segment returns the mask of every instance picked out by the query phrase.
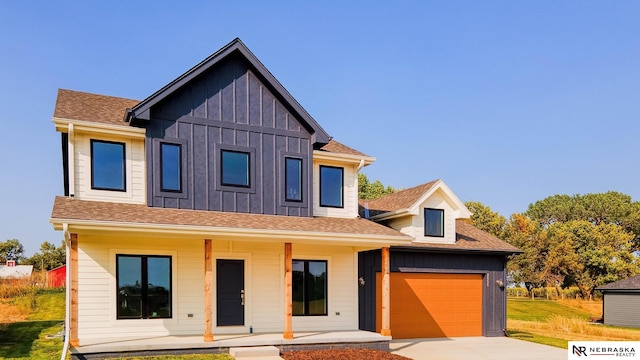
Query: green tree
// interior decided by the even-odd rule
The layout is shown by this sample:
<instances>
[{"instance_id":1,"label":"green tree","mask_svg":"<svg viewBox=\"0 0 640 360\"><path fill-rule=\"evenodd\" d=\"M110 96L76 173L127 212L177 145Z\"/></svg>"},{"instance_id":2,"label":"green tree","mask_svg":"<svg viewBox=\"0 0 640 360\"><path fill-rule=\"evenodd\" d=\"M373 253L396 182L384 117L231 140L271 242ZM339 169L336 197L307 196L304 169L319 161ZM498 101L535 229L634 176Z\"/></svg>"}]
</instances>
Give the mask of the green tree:
<instances>
[{"instance_id":1,"label":"green tree","mask_svg":"<svg viewBox=\"0 0 640 360\"><path fill-rule=\"evenodd\" d=\"M36 253L31 257L25 260L25 263L33 265L35 270L50 270L65 264L66 260L66 249L64 241L62 241L61 246L57 247L53 244L46 241L41 244L39 252Z\"/></svg>"},{"instance_id":2,"label":"green tree","mask_svg":"<svg viewBox=\"0 0 640 360\"><path fill-rule=\"evenodd\" d=\"M545 267L550 268L558 262L553 259L563 259L555 272L564 274L563 282L567 285L574 284L578 287L583 298L590 299L595 287L635 275L639 272L637 259L632 252L632 240L635 236L617 224L609 224L602 222L597 225L590 221L582 220L574 220L563 223L555 223L548 228L549 238L556 248L545 258Z\"/></svg>"},{"instance_id":3,"label":"green tree","mask_svg":"<svg viewBox=\"0 0 640 360\"><path fill-rule=\"evenodd\" d=\"M4 263L8 260L14 260L18 263L25 259L24 254L24 248L20 241L16 239L8 239L8 240L0 242L0 262Z\"/></svg>"},{"instance_id":4,"label":"green tree","mask_svg":"<svg viewBox=\"0 0 640 360\"><path fill-rule=\"evenodd\" d=\"M464 204L472 213L470 218L471 222L474 226L495 236L501 239L504 239L505 233L505 228L507 224L507 219L503 216L496 212L492 211L490 207L483 204L483 203L475 201L469 201Z\"/></svg>"},{"instance_id":5,"label":"green tree","mask_svg":"<svg viewBox=\"0 0 640 360\"><path fill-rule=\"evenodd\" d=\"M621 226L627 232L634 234L633 251L640 250L640 202L634 202L630 196L618 192L611 191L604 193L587 194L583 195L577 194L572 196L566 195L553 195L530 205L525 214L546 226L558 222L562 223L577 220L589 221L595 225L604 224L613 224Z\"/></svg>"},{"instance_id":6,"label":"green tree","mask_svg":"<svg viewBox=\"0 0 640 360\"><path fill-rule=\"evenodd\" d=\"M370 182L366 175L362 173L358 173L358 186L359 198L368 200L375 199L394 192L397 190L390 186L385 186L378 180L373 181L375 182Z\"/></svg>"},{"instance_id":7,"label":"green tree","mask_svg":"<svg viewBox=\"0 0 640 360\"><path fill-rule=\"evenodd\" d=\"M520 254L514 255L507 264L507 272L514 283L523 283L532 298L533 296L532 289L540 287L545 284L545 280L543 276L544 260L547 250L547 241L546 232L541 225L522 214L515 213L511 216L504 229L504 240L524 251Z\"/></svg>"}]
</instances>

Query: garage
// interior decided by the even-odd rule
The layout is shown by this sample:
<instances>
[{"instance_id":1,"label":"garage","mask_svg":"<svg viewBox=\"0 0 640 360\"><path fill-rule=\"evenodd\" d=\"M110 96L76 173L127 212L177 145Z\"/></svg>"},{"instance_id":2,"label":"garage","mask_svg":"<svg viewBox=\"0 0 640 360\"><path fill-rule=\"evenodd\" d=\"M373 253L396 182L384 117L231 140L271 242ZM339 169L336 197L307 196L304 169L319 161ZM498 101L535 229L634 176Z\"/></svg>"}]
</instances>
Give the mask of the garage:
<instances>
[{"instance_id":1,"label":"garage","mask_svg":"<svg viewBox=\"0 0 640 360\"><path fill-rule=\"evenodd\" d=\"M468 336L483 336L482 320L483 288L483 274L435 273L412 273L392 272L390 276L390 328L394 339L413 338L459 337ZM381 318L381 273L377 272L376 277L376 330L380 332Z\"/></svg>"}]
</instances>

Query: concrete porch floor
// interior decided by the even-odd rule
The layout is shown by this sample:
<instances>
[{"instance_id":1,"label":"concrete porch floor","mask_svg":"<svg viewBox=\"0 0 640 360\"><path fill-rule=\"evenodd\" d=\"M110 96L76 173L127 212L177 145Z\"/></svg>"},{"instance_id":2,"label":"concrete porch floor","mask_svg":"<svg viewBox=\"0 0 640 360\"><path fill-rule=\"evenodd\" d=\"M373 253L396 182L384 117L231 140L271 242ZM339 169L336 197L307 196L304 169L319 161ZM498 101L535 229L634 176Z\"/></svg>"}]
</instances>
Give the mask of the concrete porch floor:
<instances>
[{"instance_id":1,"label":"concrete porch floor","mask_svg":"<svg viewBox=\"0 0 640 360\"><path fill-rule=\"evenodd\" d=\"M128 353L132 355L145 354L151 355L164 353L171 354L198 353L227 353L229 348L272 345L277 347L284 351L292 349L317 349L353 347L388 350L391 337L381 335L376 332L357 331L315 332L294 333L294 339L288 340L283 339L282 333L219 335L214 335L214 342L204 342L202 336L181 336L143 337L132 339L83 340L80 347L70 349L72 356L78 359L95 359L107 357L111 354Z\"/></svg>"}]
</instances>

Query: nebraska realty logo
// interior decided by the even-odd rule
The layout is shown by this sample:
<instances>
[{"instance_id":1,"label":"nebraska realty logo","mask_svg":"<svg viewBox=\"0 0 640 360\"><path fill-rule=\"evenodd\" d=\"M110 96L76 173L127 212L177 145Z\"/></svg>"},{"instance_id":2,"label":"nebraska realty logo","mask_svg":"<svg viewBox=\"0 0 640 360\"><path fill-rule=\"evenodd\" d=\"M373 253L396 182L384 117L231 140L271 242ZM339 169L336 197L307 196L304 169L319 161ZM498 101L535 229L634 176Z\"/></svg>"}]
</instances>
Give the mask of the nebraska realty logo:
<instances>
[{"instance_id":1,"label":"nebraska realty logo","mask_svg":"<svg viewBox=\"0 0 640 360\"><path fill-rule=\"evenodd\" d=\"M568 345L569 359L584 359L590 357L594 357L598 359L609 358L635 358L637 353L640 349L640 342L622 341L617 342L607 341L570 341Z\"/></svg>"}]
</instances>

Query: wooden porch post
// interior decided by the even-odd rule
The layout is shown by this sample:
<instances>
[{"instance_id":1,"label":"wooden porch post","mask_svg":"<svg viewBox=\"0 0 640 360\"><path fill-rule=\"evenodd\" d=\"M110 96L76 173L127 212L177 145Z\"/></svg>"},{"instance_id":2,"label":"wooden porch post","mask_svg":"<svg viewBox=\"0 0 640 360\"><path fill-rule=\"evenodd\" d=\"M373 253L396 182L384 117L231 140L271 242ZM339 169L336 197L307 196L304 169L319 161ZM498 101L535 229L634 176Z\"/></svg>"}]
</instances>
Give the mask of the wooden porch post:
<instances>
[{"instance_id":1,"label":"wooden porch post","mask_svg":"<svg viewBox=\"0 0 640 360\"><path fill-rule=\"evenodd\" d=\"M382 295L382 308L381 331L381 335L386 336L391 336L390 323L390 258L390 254L389 247L382 247L382 281L381 285L382 287L381 291Z\"/></svg>"},{"instance_id":2,"label":"wooden porch post","mask_svg":"<svg viewBox=\"0 0 640 360\"><path fill-rule=\"evenodd\" d=\"M70 292L71 300L70 313L69 336L69 344L75 347L79 347L78 328L78 238L77 234L70 234L70 279L70 283L71 287Z\"/></svg>"},{"instance_id":3,"label":"wooden porch post","mask_svg":"<svg viewBox=\"0 0 640 360\"><path fill-rule=\"evenodd\" d=\"M285 291L284 312L285 314L283 339L293 339L292 322L292 243L285 243L285 281L284 283L285 287Z\"/></svg>"},{"instance_id":4,"label":"wooden porch post","mask_svg":"<svg viewBox=\"0 0 640 360\"><path fill-rule=\"evenodd\" d=\"M214 338L213 334L212 311L213 286L212 271L212 240L208 239L205 239L204 244L204 259L205 263L204 270L204 342L213 342Z\"/></svg>"}]
</instances>

